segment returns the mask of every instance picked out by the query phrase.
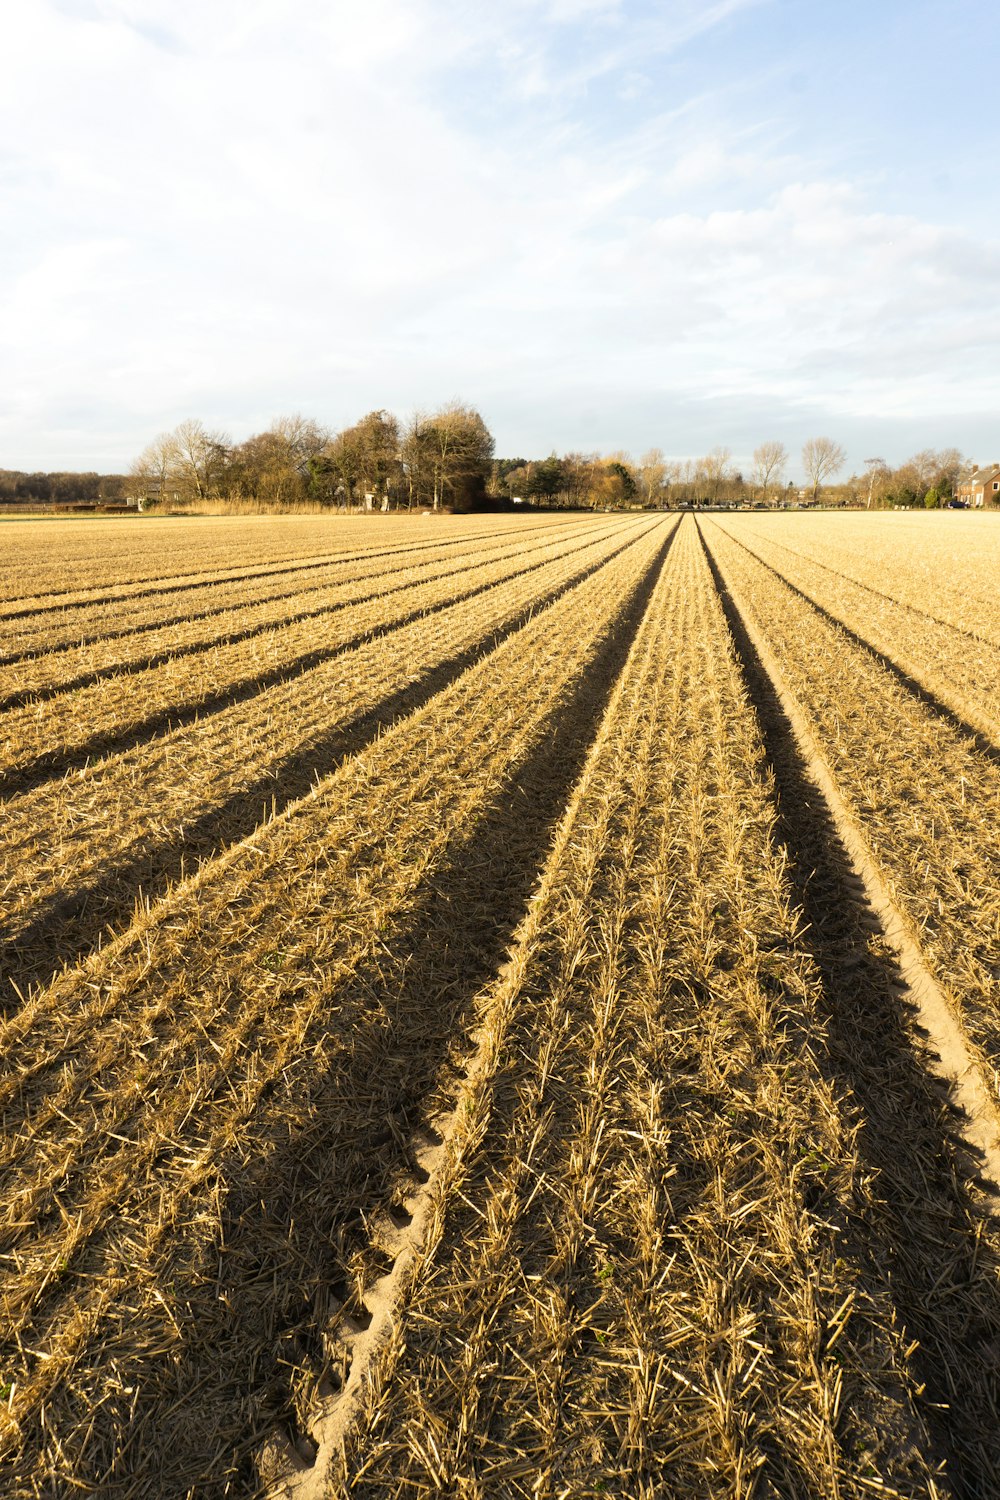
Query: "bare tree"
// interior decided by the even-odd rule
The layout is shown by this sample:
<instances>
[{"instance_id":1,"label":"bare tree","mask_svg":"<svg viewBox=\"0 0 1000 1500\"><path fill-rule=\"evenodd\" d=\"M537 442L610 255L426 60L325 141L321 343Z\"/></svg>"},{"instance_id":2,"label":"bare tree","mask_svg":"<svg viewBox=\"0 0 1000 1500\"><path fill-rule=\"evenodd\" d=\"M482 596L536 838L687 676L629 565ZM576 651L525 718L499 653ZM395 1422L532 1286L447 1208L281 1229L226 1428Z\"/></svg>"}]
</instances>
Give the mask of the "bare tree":
<instances>
[{"instance_id":1,"label":"bare tree","mask_svg":"<svg viewBox=\"0 0 1000 1500\"><path fill-rule=\"evenodd\" d=\"M164 498L170 495L180 499L202 501L216 493L229 455L229 439L224 433L208 431L197 419L188 419L171 432L162 434L150 444L132 467L130 476L135 484L143 487L142 494Z\"/></svg>"},{"instance_id":2,"label":"bare tree","mask_svg":"<svg viewBox=\"0 0 1000 1500\"><path fill-rule=\"evenodd\" d=\"M718 446L699 462L713 504L717 504L722 486L731 476L731 450L723 446Z\"/></svg>"},{"instance_id":3,"label":"bare tree","mask_svg":"<svg viewBox=\"0 0 1000 1500\"><path fill-rule=\"evenodd\" d=\"M160 501L168 499L169 480L173 450L173 439L171 434L161 434L148 445L129 468L129 488L139 501L153 500Z\"/></svg>"},{"instance_id":4,"label":"bare tree","mask_svg":"<svg viewBox=\"0 0 1000 1500\"><path fill-rule=\"evenodd\" d=\"M752 482L759 488L762 500L766 501L769 488L772 482L779 484L788 461L788 454L784 444L776 440L770 440L761 444L754 450L753 459Z\"/></svg>"},{"instance_id":5,"label":"bare tree","mask_svg":"<svg viewBox=\"0 0 1000 1500\"><path fill-rule=\"evenodd\" d=\"M672 473L673 494L671 498L674 503L689 503L698 499L703 491L699 488L700 472L698 463L691 459L684 459L673 466Z\"/></svg>"},{"instance_id":6,"label":"bare tree","mask_svg":"<svg viewBox=\"0 0 1000 1500\"><path fill-rule=\"evenodd\" d=\"M818 497L821 484L827 478L838 472L843 466L846 456L844 449L828 437L818 437L807 440L802 449L802 461L805 472L811 484L814 500Z\"/></svg>"},{"instance_id":7,"label":"bare tree","mask_svg":"<svg viewBox=\"0 0 1000 1500\"><path fill-rule=\"evenodd\" d=\"M932 481L942 493L953 494L958 482L959 476L965 466L965 460L959 450L954 447L936 451L937 469Z\"/></svg>"},{"instance_id":8,"label":"bare tree","mask_svg":"<svg viewBox=\"0 0 1000 1500\"><path fill-rule=\"evenodd\" d=\"M366 415L355 428L361 455L361 470L366 494L380 497L380 503L386 508L392 497L398 493L402 481L401 434L398 419L386 409L378 409Z\"/></svg>"},{"instance_id":9,"label":"bare tree","mask_svg":"<svg viewBox=\"0 0 1000 1500\"><path fill-rule=\"evenodd\" d=\"M565 504L572 506L581 506L592 504L591 495L601 463L597 454L568 453L562 457L563 479L563 491L566 497Z\"/></svg>"},{"instance_id":10,"label":"bare tree","mask_svg":"<svg viewBox=\"0 0 1000 1500\"><path fill-rule=\"evenodd\" d=\"M922 493L933 487L942 493L951 492L963 465L962 456L956 448L940 450L925 449L906 460L902 467L913 472L916 489Z\"/></svg>"},{"instance_id":11,"label":"bare tree","mask_svg":"<svg viewBox=\"0 0 1000 1500\"><path fill-rule=\"evenodd\" d=\"M224 433L208 431L198 419L188 419L178 425L171 436L172 440L171 468L179 493L201 501L209 497L215 490L228 454L229 440Z\"/></svg>"},{"instance_id":12,"label":"bare tree","mask_svg":"<svg viewBox=\"0 0 1000 1500\"><path fill-rule=\"evenodd\" d=\"M658 506L662 504L664 486L668 475L668 465L660 448L652 448L643 455L635 471L638 482L639 492L645 506Z\"/></svg>"},{"instance_id":13,"label":"bare tree","mask_svg":"<svg viewBox=\"0 0 1000 1500\"><path fill-rule=\"evenodd\" d=\"M382 409L369 413L357 423L341 432L329 445L326 455L340 491L349 499L357 494L369 510L377 500L381 508L388 508L392 496L397 493L402 482L401 437L398 420L391 412Z\"/></svg>"},{"instance_id":14,"label":"bare tree","mask_svg":"<svg viewBox=\"0 0 1000 1500\"><path fill-rule=\"evenodd\" d=\"M268 429L252 436L231 450L226 468L226 490L229 496L250 498L280 505L302 501L307 497L312 479L311 464L325 449L330 440L329 432L311 420L294 415L275 419Z\"/></svg>"}]
</instances>

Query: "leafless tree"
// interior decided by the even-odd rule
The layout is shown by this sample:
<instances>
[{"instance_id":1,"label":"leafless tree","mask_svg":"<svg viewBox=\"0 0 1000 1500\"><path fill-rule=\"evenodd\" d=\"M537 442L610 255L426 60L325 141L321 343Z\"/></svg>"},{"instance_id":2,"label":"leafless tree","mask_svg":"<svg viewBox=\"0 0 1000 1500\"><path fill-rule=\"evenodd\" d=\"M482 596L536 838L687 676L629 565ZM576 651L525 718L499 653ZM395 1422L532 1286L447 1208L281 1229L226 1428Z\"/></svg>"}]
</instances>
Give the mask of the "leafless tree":
<instances>
[{"instance_id":1,"label":"leafless tree","mask_svg":"<svg viewBox=\"0 0 1000 1500\"><path fill-rule=\"evenodd\" d=\"M707 486L709 496L713 504L717 504L722 486L731 476L731 450L723 446L717 446L707 456L700 460L699 464Z\"/></svg>"},{"instance_id":2,"label":"leafless tree","mask_svg":"<svg viewBox=\"0 0 1000 1500\"><path fill-rule=\"evenodd\" d=\"M172 466L176 472L177 484L180 493L199 500L206 500L215 490L227 457L229 440L225 433L209 431L198 419L188 419L177 426L172 435L173 443Z\"/></svg>"},{"instance_id":3,"label":"leafless tree","mask_svg":"<svg viewBox=\"0 0 1000 1500\"><path fill-rule=\"evenodd\" d=\"M392 413L382 409L369 413L357 423L341 432L327 447L326 456L335 477L337 487L348 500L356 496L369 508L376 502L386 509L402 484L401 435L398 421Z\"/></svg>"},{"instance_id":4,"label":"leafless tree","mask_svg":"<svg viewBox=\"0 0 1000 1500\"><path fill-rule=\"evenodd\" d=\"M643 455L635 471L640 495L645 506L658 506L662 503L664 487L667 480L669 467L660 448L652 448Z\"/></svg>"},{"instance_id":5,"label":"leafless tree","mask_svg":"<svg viewBox=\"0 0 1000 1500\"><path fill-rule=\"evenodd\" d=\"M263 432L255 434L231 450L226 468L226 493L232 497L251 498L280 505L298 502L307 498L312 478L311 463L324 451L330 440L329 431L309 419L294 415L278 418Z\"/></svg>"},{"instance_id":6,"label":"leafless tree","mask_svg":"<svg viewBox=\"0 0 1000 1500\"><path fill-rule=\"evenodd\" d=\"M173 497L189 501L203 501L216 494L229 456L229 439L224 433L208 431L199 420L189 418L171 432L162 434L147 446L130 470L130 478L140 495L162 498Z\"/></svg>"},{"instance_id":7,"label":"leafless tree","mask_svg":"<svg viewBox=\"0 0 1000 1500\"><path fill-rule=\"evenodd\" d=\"M129 489L140 501L149 499L164 500L168 498L173 446L172 434L161 434L148 445L129 468Z\"/></svg>"},{"instance_id":8,"label":"leafless tree","mask_svg":"<svg viewBox=\"0 0 1000 1500\"><path fill-rule=\"evenodd\" d=\"M943 493L952 491L963 465L962 454L955 448L940 450L925 449L906 460L902 467L912 471L916 489L922 493L933 487Z\"/></svg>"},{"instance_id":9,"label":"leafless tree","mask_svg":"<svg viewBox=\"0 0 1000 1500\"><path fill-rule=\"evenodd\" d=\"M802 449L802 460L805 473L811 484L814 500L818 498L820 487L823 481L838 472L843 466L846 456L844 449L830 438L818 437L807 440Z\"/></svg>"},{"instance_id":10,"label":"leafless tree","mask_svg":"<svg viewBox=\"0 0 1000 1500\"><path fill-rule=\"evenodd\" d=\"M762 500L766 501L769 488L772 483L779 484L788 461L788 454L784 444L776 440L770 440L761 444L754 450L753 459L752 481L759 489Z\"/></svg>"}]
</instances>

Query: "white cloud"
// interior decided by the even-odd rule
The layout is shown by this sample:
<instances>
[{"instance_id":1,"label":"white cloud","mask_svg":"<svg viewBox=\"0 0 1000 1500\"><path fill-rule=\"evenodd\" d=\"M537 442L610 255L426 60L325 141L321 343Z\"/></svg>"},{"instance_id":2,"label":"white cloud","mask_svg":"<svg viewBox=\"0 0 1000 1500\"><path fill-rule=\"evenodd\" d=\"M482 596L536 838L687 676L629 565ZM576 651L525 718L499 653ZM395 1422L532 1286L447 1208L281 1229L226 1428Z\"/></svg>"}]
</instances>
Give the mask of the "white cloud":
<instances>
[{"instance_id":1,"label":"white cloud","mask_svg":"<svg viewBox=\"0 0 1000 1500\"><path fill-rule=\"evenodd\" d=\"M661 96L650 80L656 57L678 58L694 38L748 8L748 0L635 7L626 0L516 0L504 7L455 7L440 0L295 1L97 0L58 6L39 0L7 22L8 67L0 100L0 370L11 396L0 419L0 465L123 464L156 431L193 412L242 433L286 408L342 423L374 404L408 408L461 394L481 402L505 444L526 447L525 410L551 434L543 445L647 446L663 434L630 430L658 403L720 402L733 414L762 401L840 416L930 414L946 399L979 411L996 405L1000 377L969 369L963 340L995 340L1000 272L999 248L910 214L877 212L863 188L817 168L777 121L732 103L732 73Z\"/></svg>"}]
</instances>

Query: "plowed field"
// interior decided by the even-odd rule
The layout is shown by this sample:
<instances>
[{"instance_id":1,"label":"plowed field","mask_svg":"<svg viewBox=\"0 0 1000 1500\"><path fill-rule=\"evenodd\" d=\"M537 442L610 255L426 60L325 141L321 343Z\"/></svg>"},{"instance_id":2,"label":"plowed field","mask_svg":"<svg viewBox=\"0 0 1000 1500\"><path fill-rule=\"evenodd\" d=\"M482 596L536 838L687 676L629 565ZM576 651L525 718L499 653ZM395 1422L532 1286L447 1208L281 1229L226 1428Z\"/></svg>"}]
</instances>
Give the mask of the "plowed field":
<instances>
[{"instance_id":1,"label":"plowed field","mask_svg":"<svg viewBox=\"0 0 1000 1500\"><path fill-rule=\"evenodd\" d=\"M0 579L0 1496L7 1497L585 1497L995 1497L1000 1467L1000 529L993 516L748 515L8 523Z\"/></svg>"}]
</instances>

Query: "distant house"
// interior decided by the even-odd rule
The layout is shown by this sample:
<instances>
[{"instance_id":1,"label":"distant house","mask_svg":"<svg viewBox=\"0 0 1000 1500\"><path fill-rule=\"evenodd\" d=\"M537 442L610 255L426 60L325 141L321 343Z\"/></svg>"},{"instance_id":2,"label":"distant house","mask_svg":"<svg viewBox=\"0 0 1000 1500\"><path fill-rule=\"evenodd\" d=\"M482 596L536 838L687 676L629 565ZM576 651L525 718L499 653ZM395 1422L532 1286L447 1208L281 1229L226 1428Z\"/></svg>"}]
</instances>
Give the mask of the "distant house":
<instances>
[{"instance_id":1,"label":"distant house","mask_svg":"<svg viewBox=\"0 0 1000 1500\"><path fill-rule=\"evenodd\" d=\"M956 499L968 506L978 508L994 506L1000 506L1000 464L995 463L983 467L973 464L970 469L959 475L955 489Z\"/></svg>"}]
</instances>

